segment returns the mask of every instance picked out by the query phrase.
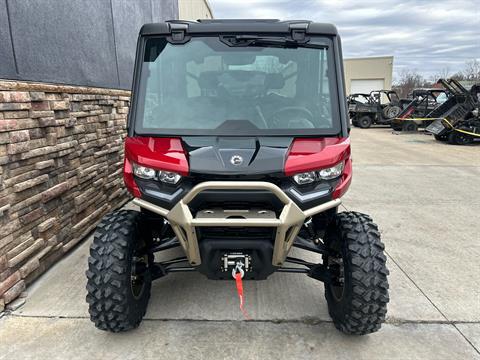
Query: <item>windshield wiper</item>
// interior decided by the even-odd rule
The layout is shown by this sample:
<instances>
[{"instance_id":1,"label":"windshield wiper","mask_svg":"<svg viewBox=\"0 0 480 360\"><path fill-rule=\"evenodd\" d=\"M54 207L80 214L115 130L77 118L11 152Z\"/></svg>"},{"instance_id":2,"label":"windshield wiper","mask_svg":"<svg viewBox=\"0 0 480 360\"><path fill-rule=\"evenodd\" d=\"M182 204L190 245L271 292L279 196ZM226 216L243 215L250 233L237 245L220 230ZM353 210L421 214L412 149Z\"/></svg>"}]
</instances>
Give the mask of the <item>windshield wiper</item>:
<instances>
[{"instance_id":1,"label":"windshield wiper","mask_svg":"<svg viewBox=\"0 0 480 360\"><path fill-rule=\"evenodd\" d=\"M291 47L297 47L302 45L309 41L309 38L302 41L295 40L290 38L282 37L269 37L254 35L228 35L226 36L220 36L220 40L227 45L233 47L261 46L268 46Z\"/></svg>"}]
</instances>

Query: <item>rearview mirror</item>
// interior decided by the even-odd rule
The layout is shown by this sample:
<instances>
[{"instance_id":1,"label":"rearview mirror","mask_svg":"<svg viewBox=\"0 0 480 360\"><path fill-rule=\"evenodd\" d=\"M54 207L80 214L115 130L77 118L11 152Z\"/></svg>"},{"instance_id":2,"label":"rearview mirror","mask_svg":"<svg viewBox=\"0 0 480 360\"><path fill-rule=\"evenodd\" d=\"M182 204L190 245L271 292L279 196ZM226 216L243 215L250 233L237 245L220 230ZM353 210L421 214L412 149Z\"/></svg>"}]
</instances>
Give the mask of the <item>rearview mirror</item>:
<instances>
[{"instance_id":1,"label":"rearview mirror","mask_svg":"<svg viewBox=\"0 0 480 360\"><path fill-rule=\"evenodd\" d=\"M223 56L223 60L226 65L246 65L251 64L255 62L256 57L255 55L245 54L234 53L234 54L225 55Z\"/></svg>"}]
</instances>

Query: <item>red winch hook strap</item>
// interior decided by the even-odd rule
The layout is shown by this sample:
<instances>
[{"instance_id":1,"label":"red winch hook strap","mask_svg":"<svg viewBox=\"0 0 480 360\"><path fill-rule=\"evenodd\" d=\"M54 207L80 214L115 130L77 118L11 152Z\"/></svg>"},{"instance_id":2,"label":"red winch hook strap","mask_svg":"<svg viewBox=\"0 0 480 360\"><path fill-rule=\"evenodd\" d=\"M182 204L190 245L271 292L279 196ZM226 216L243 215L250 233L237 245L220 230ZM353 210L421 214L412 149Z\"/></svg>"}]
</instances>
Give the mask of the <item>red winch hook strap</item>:
<instances>
[{"instance_id":1,"label":"red winch hook strap","mask_svg":"<svg viewBox=\"0 0 480 360\"><path fill-rule=\"evenodd\" d=\"M244 302L243 289L242 274L239 272L235 274L235 279L236 287L240 303L239 307L242 313L246 320L250 320L250 318L244 308Z\"/></svg>"}]
</instances>

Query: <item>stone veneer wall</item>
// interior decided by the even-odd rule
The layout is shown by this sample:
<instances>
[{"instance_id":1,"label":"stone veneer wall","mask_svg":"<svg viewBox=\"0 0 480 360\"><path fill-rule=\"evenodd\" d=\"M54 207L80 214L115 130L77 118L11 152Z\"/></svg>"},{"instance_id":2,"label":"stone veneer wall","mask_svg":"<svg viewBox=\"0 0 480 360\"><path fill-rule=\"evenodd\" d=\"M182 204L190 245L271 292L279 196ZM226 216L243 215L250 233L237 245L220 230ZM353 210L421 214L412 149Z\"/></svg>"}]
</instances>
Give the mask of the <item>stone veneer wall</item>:
<instances>
[{"instance_id":1,"label":"stone veneer wall","mask_svg":"<svg viewBox=\"0 0 480 360\"><path fill-rule=\"evenodd\" d=\"M130 95L128 91L0 80L0 311L23 292L27 284L37 277L87 235L105 213L124 204L129 198L124 186L122 176L123 146Z\"/></svg>"}]
</instances>

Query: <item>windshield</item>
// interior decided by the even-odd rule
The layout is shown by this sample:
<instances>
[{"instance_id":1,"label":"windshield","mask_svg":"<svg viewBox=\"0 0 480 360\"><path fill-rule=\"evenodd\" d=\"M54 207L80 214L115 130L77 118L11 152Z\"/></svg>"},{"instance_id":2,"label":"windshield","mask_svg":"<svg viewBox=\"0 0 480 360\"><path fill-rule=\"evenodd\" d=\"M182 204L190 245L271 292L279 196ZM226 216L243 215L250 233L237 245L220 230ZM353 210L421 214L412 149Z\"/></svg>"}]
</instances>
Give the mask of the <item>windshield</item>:
<instances>
[{"instance_id":1,"label":"windshield","mask_svg":"<svg viewBox=\"0 0 480 360\"><path fill-rule=\"evenodd\" d=\"M444 92L440 92L436 98L436 102L439 104L441 104L445 102L448 98L447 94Z\"/></svg>"},{"instance_id":2,"label":"windshield","mask_svg":"<svg viewBox=\"0 0 480 360\"><path fill-rule=\"evenodd\" d=\"M221 41L220 37L194 37L183 45L170 44L165 38L151 38L146 41L145 51L136 98L135 132L139 134L193 135L334 135L340 132L339 116L334 110L336 89L331 42L329 38L312 38L305 47L290 43L259 41L233 46Z\"/></svg>"},{"instance_id":3,"label":"windshield","mask_svg":"<svg viewBox=\"0 0 480 360\"><path fill-rule=\"evenodd\" d=\"M351 95L351 101L354 101L359 102L363 104L365 104L369 103L369 95L359 94L353 94L355 95Z\"/></svg>"}]
</instances>

